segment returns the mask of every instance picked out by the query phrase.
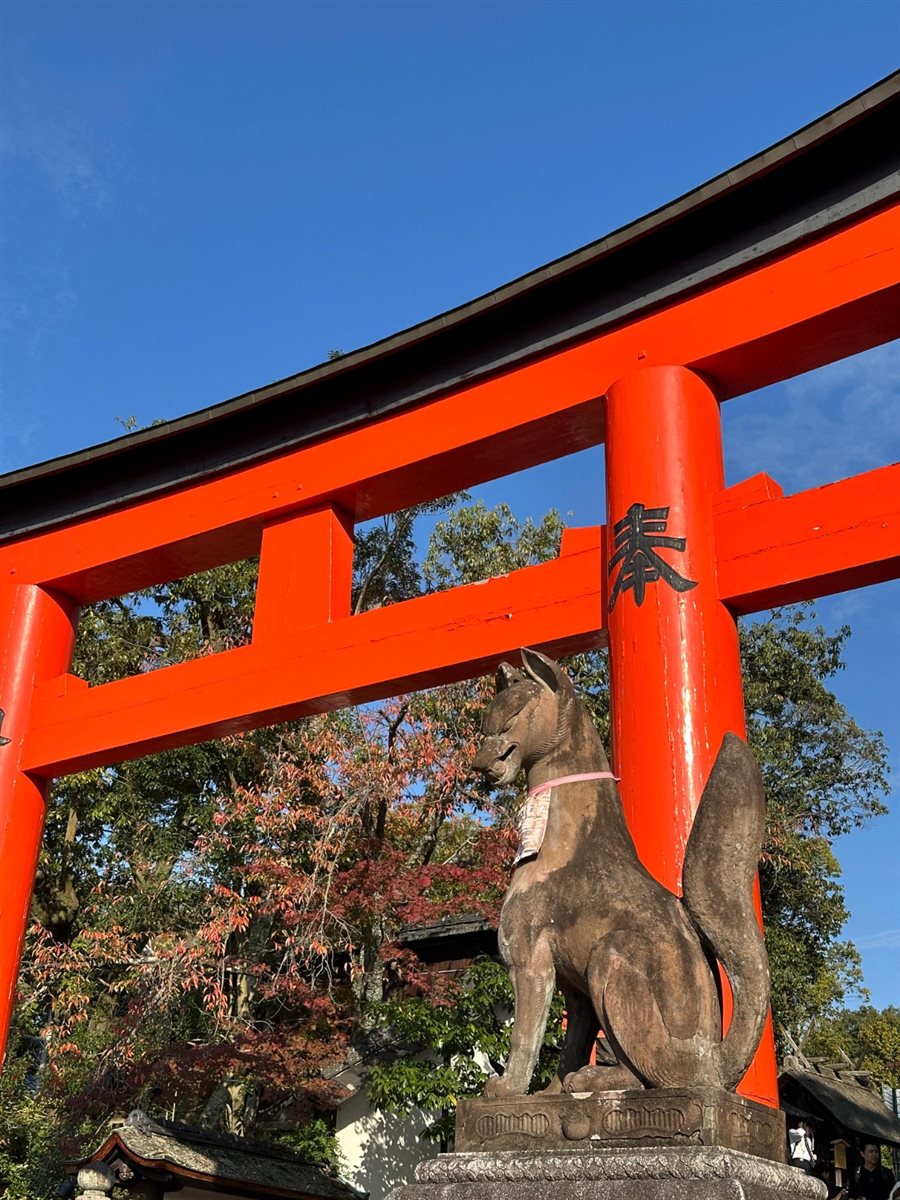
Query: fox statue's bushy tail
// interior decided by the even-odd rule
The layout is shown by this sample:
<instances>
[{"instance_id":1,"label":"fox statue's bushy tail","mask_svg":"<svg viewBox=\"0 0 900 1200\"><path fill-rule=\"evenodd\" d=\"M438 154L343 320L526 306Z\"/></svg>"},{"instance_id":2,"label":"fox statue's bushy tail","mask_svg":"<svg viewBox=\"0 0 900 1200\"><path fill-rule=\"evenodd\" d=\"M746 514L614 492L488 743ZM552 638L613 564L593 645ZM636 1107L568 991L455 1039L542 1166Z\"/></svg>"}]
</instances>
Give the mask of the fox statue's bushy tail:
<instances>
[{"instance_id":1,"label":"fox statue's bushy tail","mask_svg":"<svg viewBox=\"0 0 900 1200\"><path fill-rule=\"evenodd\" d=\"M765 830L765 801L761 773L746 743L730 732L725 737L705 787L688 842L683 869L683 901L706 946L724 968L734 997L733 1017L720 1048L723 1086L733 1088L740 1082L759 1044L767 1013L769 994L769 967L763 936L757 921L754 903L754 882Z\"/></svg>"}]
</instances>

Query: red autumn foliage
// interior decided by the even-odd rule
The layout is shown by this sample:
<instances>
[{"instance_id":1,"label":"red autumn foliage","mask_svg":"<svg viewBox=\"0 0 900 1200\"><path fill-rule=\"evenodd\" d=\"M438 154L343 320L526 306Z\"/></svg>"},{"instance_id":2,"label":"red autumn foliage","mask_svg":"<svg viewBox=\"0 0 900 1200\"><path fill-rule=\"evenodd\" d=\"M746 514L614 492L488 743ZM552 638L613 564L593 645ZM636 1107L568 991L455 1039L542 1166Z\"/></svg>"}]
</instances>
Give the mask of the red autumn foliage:
<instances>
[{"instance_id":1,"label":"red autumn foliage","mask_svg":"<svg viewBox=\"0 0 900 1200\"><path fill-rule=\"evenodd\" d=\"M495 917L510 856L510 835L468 773L483 699L474 684L313 719L284 730L255 784L215 793L205 828L164 874L130 871L128 878L152 879L146 890L119 887L114 861L79 914L79 929L69 942L58 942L40 927L33 928L22 997L50 1049L45 1086L65 1092L74 1111L100 1116L116 1106L136 1104L195 1118L225 1080L240 1079L253 1091L258 1118L289 1125L312 1106L333 1103L339 1089L332 1078L385 992L400 985L424 996L436 983L402 942L404 929L466 912Z\"/></svg>"}]
</instances>

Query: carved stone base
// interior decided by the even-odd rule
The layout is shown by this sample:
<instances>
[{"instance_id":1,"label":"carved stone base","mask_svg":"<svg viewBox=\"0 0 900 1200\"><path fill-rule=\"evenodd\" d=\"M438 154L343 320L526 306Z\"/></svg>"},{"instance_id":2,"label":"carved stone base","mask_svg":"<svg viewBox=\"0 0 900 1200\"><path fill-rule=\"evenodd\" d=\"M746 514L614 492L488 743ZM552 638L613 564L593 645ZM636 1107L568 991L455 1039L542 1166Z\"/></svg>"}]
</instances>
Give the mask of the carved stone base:
<instances>
[{"instance_id":1,"label":"carved stone base","mask_svg":"<svg viewBox=\"0 0 900 1200\"><path fill-rule=\"evenodd\" d=\"M655 1148L609 1148L527 1154L515 1152L445 1154L421 1164L416 1171L417 1183L395 1189L387 1200L792 1200L825 1200L828 1191L823 1183L789 1166L720 1147L684 1147L662 1146Z\"/></svg>"},{"instance_id":2,"label":"carved stone base","mask_svg":"<svg viewBox=\"0 0 900 1200\"><path fill-rule=\"evenodd\" d=\"M456 1149L465 1152L572 1150L616 1146L651 1147L669 1145L717 1146L784 1163L786 1140L784 1113L717 1088L678 1089L638 1089L594 1094L584 1097L566 1095L518 1097L500 1100L481 1099L460 1101L456 1119Z\"/></svg>"}]
</instances>

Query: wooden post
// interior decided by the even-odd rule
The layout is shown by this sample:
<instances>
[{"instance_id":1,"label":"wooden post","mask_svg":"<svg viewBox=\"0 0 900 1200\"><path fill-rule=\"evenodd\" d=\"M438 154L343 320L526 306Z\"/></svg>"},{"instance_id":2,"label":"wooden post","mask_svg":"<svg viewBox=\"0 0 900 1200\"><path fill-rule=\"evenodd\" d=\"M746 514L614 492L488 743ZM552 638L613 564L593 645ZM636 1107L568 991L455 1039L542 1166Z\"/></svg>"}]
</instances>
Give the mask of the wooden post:
<instances>
[{"instance_id":1,"label":"wooden post","mask_svg":"<svg viewBox=\"0 0 900 1200\"><path fill-rule=\"evenodd\" d=\"M614 767L620 778L625 813L642 861L660 882L678 894L686 844L704 785L726 731L745 735L738 634L734 617L718 597L712 499L724 487L721 436L717 399L701 377L678 365L642 368L616 382L608 391L606 412L608 621L611 668ZM778 1107L773 1040L770 1027L740 1090L745 1096Z\"/></svg>"},{"instance_id":2,"label":"wooden post","mask_svg":"<svg viewBox=\"0 0 900 1200\"><path fill-rule=\"evenodd\" d=\"M259 572L254 615L253 642L256 647L271 647L284 656L297 640L308 637L308 629L350 615L354 540L352 517L332 505L325 505L273 522L263 530Z\"/></svg>"},{"instance_id":3,"label":"wooden post","mask_svg":"<svg viewBox=\"0 0 900 1200\"><path fill-rule=\"evenodd\" d=\"M35 687L67 671L73 646L77 610L67 599L34 585L7 584L0 588L0 707L4 712L0 750L0 965L0 1062L5 1049L46 809L46 796L50 781L33 777L19 768Z\"/></svg>"}]
</instances>

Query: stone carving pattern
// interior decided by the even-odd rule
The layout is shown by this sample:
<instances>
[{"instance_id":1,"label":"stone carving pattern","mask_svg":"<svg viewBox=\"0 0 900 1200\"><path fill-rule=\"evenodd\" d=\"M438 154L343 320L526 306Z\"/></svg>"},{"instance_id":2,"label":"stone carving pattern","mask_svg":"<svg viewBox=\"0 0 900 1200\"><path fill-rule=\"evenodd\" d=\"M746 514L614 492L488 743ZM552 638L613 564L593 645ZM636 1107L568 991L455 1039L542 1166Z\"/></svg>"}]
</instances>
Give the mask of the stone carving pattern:
<instances>
[{"instance_id":1,"label":"stone carving pattern","mask_svg":"<svg viewBox=\"0 0 900 1200\"><path fill-rule=\"evenodd\" d=\"M508 1133L522 1133L532 1136L543 1136L550 1130L550 1121L545 1113L519 1113L497 1112L498 1113L481 1116L476 1122L475 1131L481 1138L492 1138Z\"/></svg>"},{"instance_id":2,"label":"stone carving pattern","mask_svg":"<svg viewBox=\"0 0 900 1200\"><path fill-rule=\"evenodd\" d=\"M675 1106L661 1108L635 1107L631 1106L607 1111L601 1117L603 1131L611 1136L657 1136L696 1132L702 1125L703 1113L699 1105L689 1105L686 1110Z\"/></svg>"},{"instance_id":3,"label":"stone carving pattern","mask_svg":"<svg viewBox=\"0 0 900 1200\"><path fill-rule=\"evenodd\" d=\"M630 1138L655 1137L679 1135L689 1136L698 1132L703 1125L703 1109L698 1103L690 1103L682 1107L671 1105L655 1108L648 1105L629 1106L593 1113L594 1121L583 1107L559 1114L562 1131L566 1138L573 1141L582 1140L594 1134ZM520 1113L500 1110L495 1113L481 1115L474 1124L474 1133L484 1141L514 1133L537 1137L548 1134L554 1119L544 1112ZM729 1114L730 1121L736 1132L744 1132L746 1122L737 1114Z\"/></svg>"},{"instance_id":4,"label":"stone carving pattern","mask_svg":"<svg viewBox=\"0 0 900 1200\"><path fill-rule=\"evenodd\" d=\"M689 1179L735 1179L748 1184L780 1189L807 1200L825 1200L827 1192L823 1183L793 1168L739 1152L700 1147L687 1150L676 1148L620 1152L601 1151L576 1151L566 1154L551 1153L523 1154L517 1152L469 1153L446 1155L420 1164L416 1171L417 1181L430 1184L497 1181L518 1182Z\"/></svg>"}]
</instances>

